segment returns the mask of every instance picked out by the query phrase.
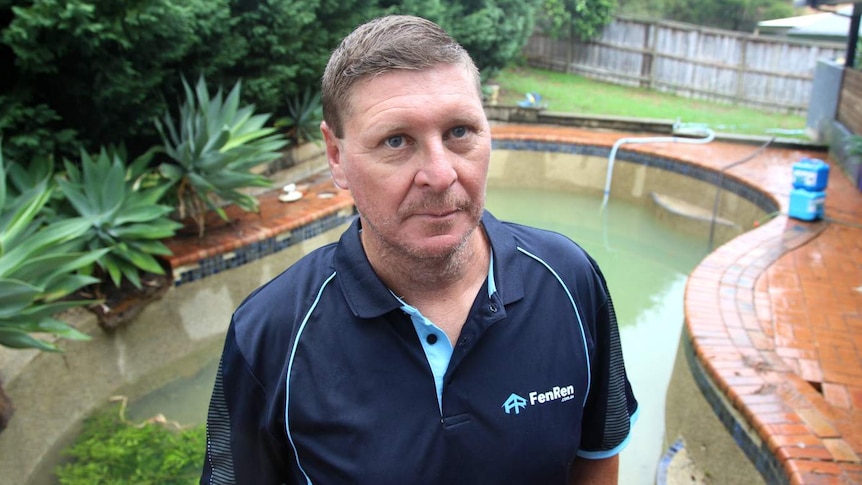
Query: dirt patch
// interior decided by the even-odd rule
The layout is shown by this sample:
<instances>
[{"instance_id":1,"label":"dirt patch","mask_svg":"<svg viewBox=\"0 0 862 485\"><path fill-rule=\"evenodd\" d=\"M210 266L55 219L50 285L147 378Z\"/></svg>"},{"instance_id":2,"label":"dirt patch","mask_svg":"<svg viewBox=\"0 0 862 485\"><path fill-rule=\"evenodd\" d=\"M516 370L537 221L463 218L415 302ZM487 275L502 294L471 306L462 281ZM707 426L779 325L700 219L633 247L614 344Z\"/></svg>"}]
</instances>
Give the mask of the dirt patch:
<instances>
[{"instance_id":1,"label":"dirt patch","mask_svg":"<svg viewBox=\"0 0 862 485\"><path fill-rule=\"evenodd\" d=\"M667 465L666 476L666 482L658 485L705 485L710 483L703 471L699 469L688 453L683 442L679 449L675 452Z\"/></svg>"},{"instance_id":2,"label":"dirt patch","mask_svg":"<svg viewBox=\"0 0 862 485\"><path fill-rule=\"evenodd\" d=\"M170 288L172 282L170 276L150 273L142 273L141 278L141 288L137 288L124 278L120 287L116 287L113 283L109 281L94 288L90 288L82 296L101 300L103 302L87 306L87 309L96 315L101 328L107 332L111 332L127 324L136 318L147 305L163 297Z\"/></svg>"},{"instance_id":3,"label":"dirt patch","mask_svg":"<svg viewBox=\"0 0 862 485\"><path fill-rule=\"evenodd\" d=\"M5 392L3 386L2 382L0 382L0 432L2 432L7 426L14 412L14 408L11 400Z\"/></svg>"}]
</instances>

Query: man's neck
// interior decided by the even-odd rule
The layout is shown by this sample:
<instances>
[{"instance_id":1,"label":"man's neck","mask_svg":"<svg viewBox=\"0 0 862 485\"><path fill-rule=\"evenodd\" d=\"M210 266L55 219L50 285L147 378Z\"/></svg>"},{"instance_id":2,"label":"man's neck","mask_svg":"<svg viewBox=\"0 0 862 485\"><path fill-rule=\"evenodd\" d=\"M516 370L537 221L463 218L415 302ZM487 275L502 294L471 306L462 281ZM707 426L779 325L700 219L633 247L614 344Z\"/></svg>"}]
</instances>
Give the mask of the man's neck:
<instances>
[{"instance_id":1,"label":"man's neck","mask_svg":"<svg viewBox=\"0 0 862 485\"><path fill-rule=\"evenodd\" d=\"M406 303L417 309L427 318L446 333L452 345L456 343L476 296L487 278L490 261L490 249L486 234L480 225L470 236L464 245L449 257L436 260L390 257L386 255L375 264L374 258L369 255L372 266L387 286Z\"/></svg>"},{"instance_id":2,"label":"man's neck","mask_svg":"<svg viewBox=\"0 0 862 485\"><path fill-rule=\"evenodd\" d=\"M417 258L392 251L383 251L368 255L370 263L378 275L390 289L410 304L418 307L419 302L447 300L457 295L472 291L471 301L486 277L490 258L490 247L483 229L479 225L461 247L448 256L439 258Z\"/></svg>"}]
</instances>

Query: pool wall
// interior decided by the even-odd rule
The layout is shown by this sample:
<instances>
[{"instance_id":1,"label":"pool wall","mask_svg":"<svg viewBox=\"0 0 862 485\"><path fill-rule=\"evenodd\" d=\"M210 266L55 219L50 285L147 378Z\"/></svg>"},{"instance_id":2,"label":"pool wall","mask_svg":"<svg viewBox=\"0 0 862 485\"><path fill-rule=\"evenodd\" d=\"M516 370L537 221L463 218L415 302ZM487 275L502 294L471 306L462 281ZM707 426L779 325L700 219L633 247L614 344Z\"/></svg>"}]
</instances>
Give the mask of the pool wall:
<instances>
[{"instance_id":1,"label":"pool wall","mask_svg":"<svg viewBox=\"0 0 862 485\"><path fill-rule=\"evenodd\" d=\"M778 204L774 199L741 182L684 162L658 156L620 150L613 169L610 198L655 206L658 217L675 229L693 235L707 237L712 231L714 245L719 245L739 235L778 209ZM554 142L543 142L519 140L495 141L488 181L490 186L514 186L555 190L572 190L596 193L601 198L605 188L610 149L606 147Z\"/></svg>"}]
</instances>

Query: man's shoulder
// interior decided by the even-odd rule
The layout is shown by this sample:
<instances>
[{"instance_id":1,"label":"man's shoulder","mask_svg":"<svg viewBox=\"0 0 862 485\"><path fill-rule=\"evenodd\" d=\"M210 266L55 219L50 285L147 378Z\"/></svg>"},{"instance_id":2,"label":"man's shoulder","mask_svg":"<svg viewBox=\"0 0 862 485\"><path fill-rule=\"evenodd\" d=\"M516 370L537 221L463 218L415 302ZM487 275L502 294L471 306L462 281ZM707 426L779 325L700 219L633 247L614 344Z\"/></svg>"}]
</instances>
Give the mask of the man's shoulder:
<instances>
[{"instance_id":1,"label":"man's shoulder","mask_svg":"<svg viewBox=\"0 0 862 485\"><path fill-rule=\"evenodd\" d=\"M336 244L330 244L316 249L299 259L280 274L250 293L233 313L231 324L233 335L232 344L243 354L258 377L265 380L263 376L268 376L272 379L277 379L277 374L272 375L264 368L272 363L268 360L289 347L306 315L314 306L318 294L326 285L334 271L332 262Z\"/></svg>"},{"instance_id":2,"label":"man's shoulder","mask_svg":"<svg viewBox=\"0 0 862 485\"><path fill-rule=\"evenodd\" d=\"M516 243L516 247L522 252L528 252L535 255L555 259L559 258L570 261L574 258L579 261L587 262L589 258L588 254L579 244L569 237L556 231L509 221L501 222L504 228L511 233Z\"/></svg>"},{"instance_id":3,"label":"man's shoulder","mask_svg":"<svg viewBox=\"0 0 862 485\"><path fill-rule=\"evenodd\" d=\"M263 332L270 336L270 332L281 335L284 331L292 332L295 323L300 319L334 272L333 260L336 244L330 244L315 249L292 264L281 273L253 291L242 301L233 314L233 322L238 336Z\"/></svg>"},{"instance_id":4,"label":"man's shoulder","mask_svg":"<svg viewBox=\"0 0 862 485\"><path fill-rule=\"evenodd\" d=\"M294 262L281 273L253 291L240 305L238 311L249 306L266 306L280 302L285 302L288 297L304 300L309 293L316 292L320 287L334 272L334 256L337 243L332 243L315 249Z\"/></svg>"}]
</instances>

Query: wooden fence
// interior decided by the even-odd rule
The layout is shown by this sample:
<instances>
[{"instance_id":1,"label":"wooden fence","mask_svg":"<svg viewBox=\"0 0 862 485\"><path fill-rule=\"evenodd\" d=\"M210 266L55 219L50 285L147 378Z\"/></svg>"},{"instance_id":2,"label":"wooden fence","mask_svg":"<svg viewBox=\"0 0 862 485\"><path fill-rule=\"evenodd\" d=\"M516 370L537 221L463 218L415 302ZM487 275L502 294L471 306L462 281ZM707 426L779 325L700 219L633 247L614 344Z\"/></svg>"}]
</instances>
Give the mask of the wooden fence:
<instances>
[{"instance_id":1,"label":"wooden fence","mask_svg":"<svg viewBox=\"0 0 862 485\"><path fill-rule=\"evenodd\" d=\"M843 124L852 132L858 134L862 134L862 71L851 69L844 69L843 81L839 99L837 119Z\"/></svg>"},{"instance_id":2,"label":"wooden fence","mask_svg":"<svg viewBox=\"0 0 862 485\"><path fill-rule=\"evenodd\" d=\"M529 65L575 74L616 84L647 87L691 97L764 108L774 111L802 114L806 112L811 92L814 70L820 58L841 58L847 47L833 43L813 43L766 37L660 20L617 17L603 31L600 37L586 43L553 39L539 32L532 36L524 50Z\"/></svg>"}]
</instances>

